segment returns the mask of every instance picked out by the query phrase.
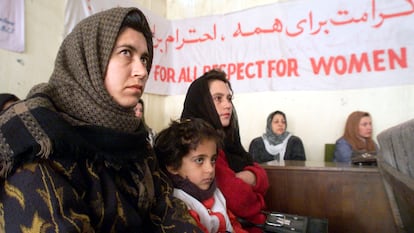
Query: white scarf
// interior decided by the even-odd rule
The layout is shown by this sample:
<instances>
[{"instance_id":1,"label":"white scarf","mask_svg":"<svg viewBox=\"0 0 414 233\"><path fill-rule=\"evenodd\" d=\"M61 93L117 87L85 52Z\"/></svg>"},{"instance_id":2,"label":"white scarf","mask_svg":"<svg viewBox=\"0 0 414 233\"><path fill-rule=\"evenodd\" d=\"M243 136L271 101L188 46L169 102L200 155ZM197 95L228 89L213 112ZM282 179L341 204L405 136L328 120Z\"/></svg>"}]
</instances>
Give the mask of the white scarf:
<instances>
[{"instance_id":1,"label":"white scarf","mask_svg":"<svg viewBox=\"0 0 414 233\"><path fill-rule=\"evenodd\" d=\"M218 231L219 223L219 219L215 215L211 215L210 212L218 212L223 215L226 222L226 231L233 232L233 228L230 221L229 217L227 214L226 201L221 191L217 188L214 193L214 197L215 201L213 207L209 210L199 201L187 193L180 189L174 188L173 195L178 198L184 201L189 209L193 210L197 212L200 218L200 222L205 226L210 233L214 233Z\"/></svg>"},{"instance_id":2,"label":"white scarf","mask_svg":"<svg viewBox=\"0 0 414 233\"><path fill-rule=\"evenodd\" d=\"M267 152L275 157L277 157L277 155L279 155L279 159L283 159L286 149L289 138L293 135L289 133L287 137L282 141L282 143L275 145L271 145L269 141L264 137L262 137L265 147L265 148Z\"/></svg>"}]
</instances>

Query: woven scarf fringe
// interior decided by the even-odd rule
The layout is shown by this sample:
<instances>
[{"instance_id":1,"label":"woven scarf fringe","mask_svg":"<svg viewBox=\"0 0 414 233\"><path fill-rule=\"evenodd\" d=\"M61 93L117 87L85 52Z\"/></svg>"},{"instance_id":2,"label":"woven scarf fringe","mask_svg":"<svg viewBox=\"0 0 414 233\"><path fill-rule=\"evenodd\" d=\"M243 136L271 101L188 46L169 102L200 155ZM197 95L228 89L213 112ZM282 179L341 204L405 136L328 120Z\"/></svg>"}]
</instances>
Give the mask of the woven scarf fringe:
<instances>
[{"instance_id":1,"label":"woven scarf fringe","mask_svg":"<svg viewBox=\"0 0 414 233\"><path fill-rule=\"evenodd\" d=\"M7 178L7 175L11 172L12 166L12 162L8 161L2 161L1 163L0 174L0 178L5 178L3 179Z\"/></svg>"},{"instance_id":2,"label":"woven scarf fringe","mask_svg":"<svg viewBox=\"0 0 414 233\"><path fill-rule=\"evenodd\" d=\"M50 139L48 138L43 138L42 140L38 141L40 148L39 152L37 153L37 157L38 156L43 159L47 159L49 156L53 151L52 143Z\"/></svg>"}]
</instances>

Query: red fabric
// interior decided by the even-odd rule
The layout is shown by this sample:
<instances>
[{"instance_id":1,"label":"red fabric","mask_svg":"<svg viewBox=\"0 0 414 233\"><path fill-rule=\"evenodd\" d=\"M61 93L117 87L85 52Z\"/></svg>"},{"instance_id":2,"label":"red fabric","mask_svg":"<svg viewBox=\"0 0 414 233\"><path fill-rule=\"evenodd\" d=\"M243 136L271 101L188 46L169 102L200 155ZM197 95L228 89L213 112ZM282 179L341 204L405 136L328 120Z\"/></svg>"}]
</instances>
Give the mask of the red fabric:
<instances>
[{"instance_id":1,"label":"red fabric","mask_svg":"<svg viewBox=\"0 0 414 233\"><path fill-rule=\"evenodd\" d=\"M241 217L253 223L258 224L264 223L266 216L260 212L265 209L264 197L269 186L267 174L265 170L261 166L256 163L252 166L245 167L244 170L248 170L252 172L256 175L256 185L252 186L246 183L242 180L236 177L234 172L228 165L224 151L220 149L216 163L216 179L218 187L219 187L226 199L228 209L233 212L236 216ZM255 227L255 229L248 232L257 232Z\"/></svg>"},{"instance_id":2,"label":"red fabric","mask_svg":"<svg viewBox=\"0 0 414 233\"><path fill-rule=\"evenodd\" d=\"M248 233L248 231L243 229L241 224L237 221L237 217L229 210L227 210L227 213L229 217L234 232L232 233ZM261 231L260 233L262 233Z\"/></svg>"},{"instance_id":3,"label":"red fabric","mask_svg":"<svg viewBox=\"0 0 414 233\"><path fill-rule=\"evenodd\" d=\"M219 221L218 233L222 233L221 232L225 233L226 231L226 221L223 214L219 212L215 212L211 211L211 209L213 206L215 202L214 196L210 198L205 200L201 203L207 208L209 214L217 217Z\"/></svg>"},{"instance_id":4,"label":"red fabric","mask_svg":"<svg viewBox=\"0 0 414 233\"><path fill-rule=\"evenodd\" d=\"M190 208L189 212L192 217L196 220L197 224L201 230L205 233L209 233L206 227L201 223L200 218L198 214L195 210L191 210Z\"/></svg>"}]
</instances>

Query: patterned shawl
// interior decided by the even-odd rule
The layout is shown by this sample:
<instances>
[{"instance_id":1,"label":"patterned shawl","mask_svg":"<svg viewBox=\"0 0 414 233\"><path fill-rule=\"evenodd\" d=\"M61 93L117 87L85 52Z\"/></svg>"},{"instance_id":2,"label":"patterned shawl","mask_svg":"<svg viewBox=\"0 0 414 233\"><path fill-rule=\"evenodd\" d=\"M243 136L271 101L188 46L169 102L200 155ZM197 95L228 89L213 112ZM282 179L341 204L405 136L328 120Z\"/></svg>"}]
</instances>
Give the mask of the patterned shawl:
<instances>
[{"instance_id":1,"label":"patterned shawl","mask_svg":"<svg viewBox=\"0 0 414 233\"><path fill-rule=\"evenodd\" d=\"M39 84L31 89L26 100L22 101L10 108L0 116L0 177L5 177L10 173L16 162L25 159L18 156L24 149L29 151L36 156L47 158L53 150L53 140L51 139L49 126L39 124L38 117L47 117L38 114L40 109L47 109L55 112L66 120L72 126L88 125L108 128L120 132L129 133L144 129L140 125L140 121L134 116L133 109L127 109L120 106L111 98L104 85L104 77L111 53L123 20L128 13L137 8L114 8L91 16L80 22L64 40L59 50L55 63L55 67L48 83ZM21 140L17 146L13 141ZM55 122L50 122L51 127Z\"/></svg>"}]
</instances>

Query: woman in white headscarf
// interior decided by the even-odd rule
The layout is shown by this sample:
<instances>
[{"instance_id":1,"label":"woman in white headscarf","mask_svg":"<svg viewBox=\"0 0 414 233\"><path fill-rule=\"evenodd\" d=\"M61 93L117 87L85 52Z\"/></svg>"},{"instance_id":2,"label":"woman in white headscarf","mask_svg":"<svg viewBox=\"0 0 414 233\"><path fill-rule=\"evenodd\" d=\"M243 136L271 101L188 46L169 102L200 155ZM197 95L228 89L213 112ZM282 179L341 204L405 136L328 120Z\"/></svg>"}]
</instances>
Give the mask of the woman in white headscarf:
<instances>
[{"instance_id":1,"label":"woman in white headscarf","mask_svg":"<svg viewBox=\"0 0 414 233\"><path fill-rule=\"evenodd\" d=\"M303 144L300 138L291 134L291 133L286 130L287 126L286 116L283 112L279 111L275 111L270 114L267 119L266 131L263 135L252 140L249 147L249 151L256 162L261 163L273 160L306 160L306 157Z\"/></svg>"}]
</instances>

